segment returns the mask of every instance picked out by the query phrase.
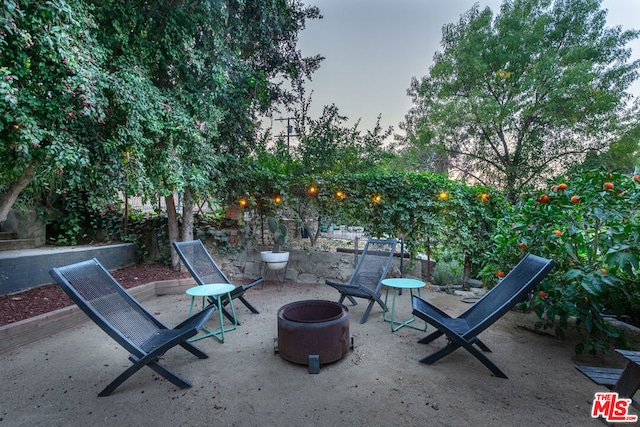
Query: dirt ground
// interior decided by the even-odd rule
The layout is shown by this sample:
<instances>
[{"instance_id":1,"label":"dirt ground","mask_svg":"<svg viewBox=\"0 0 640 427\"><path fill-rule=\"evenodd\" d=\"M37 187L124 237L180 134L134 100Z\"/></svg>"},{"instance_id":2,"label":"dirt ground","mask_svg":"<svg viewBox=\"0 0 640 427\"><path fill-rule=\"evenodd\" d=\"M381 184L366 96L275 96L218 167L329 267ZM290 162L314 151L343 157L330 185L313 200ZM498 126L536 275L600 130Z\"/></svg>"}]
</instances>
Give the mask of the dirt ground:
<instances>
[{"instance_id":1,"label":"dirt ground","mask_svg":"<svg viewBox=\"0 0 640 427\"><path fill-rule=\"evenodd\" d=\"M3 393L0 414L0 426L170 425L279 426L283 425L314 426L342 425L361 426L403 425L412 426L493 426L497 425L556 426L604 425L590 416L594 393L607 390L595 385L574 368L575 364L623 366L623 362L613 357L605 359L574 355L573 342L561 342L551 336L533 332L530 328L536 317L530 314L510 312L480 336L493 351L489 356L510 378L499 379L462 348L431 366L417 361L444 344L443 338L427 345L416 342L427 333L407 328L392 333L377 306L365 324L358 323L366 304L349 305L351 331L356 346L341 360L321 367L319 374L309 374L306 366L287 362L274 352L278 308L289 302L310 299L337 300L337 292L326 285L304 285L287 282L282 289L274 282L252 288L245 296L262 312L253 314L236 299L235 304L241 324L237 329L226 334L224 344L207 337L196 344L210 355L209 359L200 360L178 347L169 351L161 362L193 382L193 388L180 390L147 368L138 372L108 397L97 397L98 392L129 366L126 353L91 322L59 333L0 356L0 375ZM190 300L186 295L158 297L144 304L168 325L175 325L187 317ZM423 296L451 314L456 314L469 307L458 297L438 292L424 292ZM405 294L398 298L396 314L410 316L409 295ZM208 324L214 326L217 318L211 318Z\"/></svg>"}]
</instances>

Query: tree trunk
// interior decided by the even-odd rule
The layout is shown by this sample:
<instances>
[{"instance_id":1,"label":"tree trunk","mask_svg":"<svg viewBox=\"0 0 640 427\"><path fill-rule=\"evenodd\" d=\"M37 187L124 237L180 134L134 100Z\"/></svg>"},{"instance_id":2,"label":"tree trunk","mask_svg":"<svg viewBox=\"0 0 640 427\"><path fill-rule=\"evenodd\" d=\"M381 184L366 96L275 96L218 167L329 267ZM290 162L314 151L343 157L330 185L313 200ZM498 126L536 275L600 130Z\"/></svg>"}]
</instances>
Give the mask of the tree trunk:
<instances>
[{"instance_id":1,"label":"tree trunk","mask_svg":"<svg viewBox=\"0 0 640 427\"><path fill-rule=\"evenodd\" d=\"M171 253L171 266L174 271L180 271L180 264L178 256L173 246L173 242L177 241L179 237L179 227L175 201L173 193L170 195L165 197L168 220L168 228L169 242Z\"/></svg>"},{"instance_id":2,"label":"tree trunk","mask_svg":"<svg viewBox=\"0 0 640 427\"><path fill-rule=\"evenodd\" d=\"M183 197L182 224L182 230L181 241L189 241L193 240L194 217L193 210L194 205L192 196L190 190L186 188Z\"/></svg>"},{"instance_id":3,"label":"tree trunk","mask_svg":"<svg viewBox=\"0 0 640 427\"><path fill-rule=\"evenodd\" d=\"M36 165L32 162L25 169L19 179L8 186L5 193L0 195L0 223L7 220L9 211L17 199L20 193L33 179L35 173Z\"/></svg>"},{"instance_id":4,"label":"tree trunk","mask_svg":"<svg viewBox=\"0 0 640 427\"><path fill-rule=\"evenodd\" d=\"M465 287L469 280L471 271L471 258L469 254L465 253L464 258L463 279L463 284Z\"/></svg>"}]
</instances>

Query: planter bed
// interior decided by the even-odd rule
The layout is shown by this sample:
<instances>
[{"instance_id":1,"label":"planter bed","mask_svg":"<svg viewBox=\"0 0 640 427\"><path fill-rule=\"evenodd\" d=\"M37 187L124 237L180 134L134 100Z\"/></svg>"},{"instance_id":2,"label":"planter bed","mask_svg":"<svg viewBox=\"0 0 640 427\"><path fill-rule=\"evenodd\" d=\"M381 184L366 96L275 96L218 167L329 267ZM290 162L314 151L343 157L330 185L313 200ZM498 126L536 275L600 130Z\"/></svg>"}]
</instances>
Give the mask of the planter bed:
<instances>
[{"instance_id":1,"label":"planter bed","mask_svg":"<svg viewBox=\"0 0 640 427\"><path fill-rule=\"evenodd\" d=\"M38 340L87 321L88 317L74 304L54 311L6 325L0 327L0 353L4 353L21 346ZM144 301L160 295L182 294L190 287L195 285L195 281L191 279L179 279L153 282L127 289L132 296L139 301Z\"/></svg>"}]
</instances>

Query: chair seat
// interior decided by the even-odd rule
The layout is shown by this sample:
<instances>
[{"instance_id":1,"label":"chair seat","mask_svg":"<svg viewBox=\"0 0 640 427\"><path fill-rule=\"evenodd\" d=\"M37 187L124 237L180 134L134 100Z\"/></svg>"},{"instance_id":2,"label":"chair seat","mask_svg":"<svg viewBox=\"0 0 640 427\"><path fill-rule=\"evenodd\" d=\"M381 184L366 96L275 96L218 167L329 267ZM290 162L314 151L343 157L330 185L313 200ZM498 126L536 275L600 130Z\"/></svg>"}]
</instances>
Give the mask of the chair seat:
<instances>
[{"instance_id":1,"label":"chair seat","mask_svg":"<svg viewBox=\"0 0 640 427\"><path fill-rule=\"evenodd\" d=\"M613 388L623 372L623 369L610 368L606 368L583 366L576 366L576 368L595 383L599 385L605 386L609 388Z\"/></svg>"}]
</instances>

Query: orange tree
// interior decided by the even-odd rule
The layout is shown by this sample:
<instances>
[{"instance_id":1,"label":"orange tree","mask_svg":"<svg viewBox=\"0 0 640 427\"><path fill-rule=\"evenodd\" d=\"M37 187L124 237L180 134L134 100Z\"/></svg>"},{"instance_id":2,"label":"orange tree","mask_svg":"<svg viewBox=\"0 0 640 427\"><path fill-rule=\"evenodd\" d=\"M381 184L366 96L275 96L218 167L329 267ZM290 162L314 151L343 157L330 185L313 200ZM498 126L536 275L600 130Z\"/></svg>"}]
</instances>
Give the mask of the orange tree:
<instances>
[{"instance_id":1,"label":"orange tree","mask_svg":"<svg viewBox=\"0 0 640 427\"><path fill-rule=\"evenodd\" d=\"M576 319L575 326L583 336L583 341L576 346L576 353L586 351L593 354L599 349L606 351L609 345L625 346L624 335L609 319L614 316L636 325L640 325L640 281L639 271L640 249L640 175L632 176L600 170L578 172L570 177L562 177L550 182L547 189L534 194L514 207L504 219L492 239L497 249L493 254L493 260L483 272L488 276L510 265L526 251L555 259L558 265L528 303L540 318L537 327L554 328L558 336L563 338L572 318Z\"/></svg>"}]
</instances>

